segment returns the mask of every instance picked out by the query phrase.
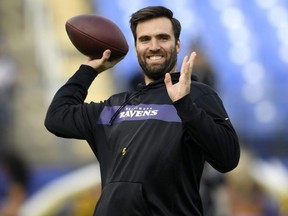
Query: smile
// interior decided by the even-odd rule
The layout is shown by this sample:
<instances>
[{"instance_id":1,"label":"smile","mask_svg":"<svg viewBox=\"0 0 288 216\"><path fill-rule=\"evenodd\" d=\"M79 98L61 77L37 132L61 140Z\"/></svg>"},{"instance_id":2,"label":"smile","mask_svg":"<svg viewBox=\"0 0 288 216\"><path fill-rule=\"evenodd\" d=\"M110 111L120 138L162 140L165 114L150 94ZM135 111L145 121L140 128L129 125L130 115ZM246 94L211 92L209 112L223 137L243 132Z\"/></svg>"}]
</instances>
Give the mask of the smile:
<instances>
[{"instance_id":1,"label":"smile","mask_svg":"<svg viewBox=\"0 0 288 216\"><path fill-rule=\"evenodd\" d=\"M162 55L154 55L152 56L148 56L148 59L151 61L158 61L164 58L163 57Z\"/></svg>"}]
</instances>

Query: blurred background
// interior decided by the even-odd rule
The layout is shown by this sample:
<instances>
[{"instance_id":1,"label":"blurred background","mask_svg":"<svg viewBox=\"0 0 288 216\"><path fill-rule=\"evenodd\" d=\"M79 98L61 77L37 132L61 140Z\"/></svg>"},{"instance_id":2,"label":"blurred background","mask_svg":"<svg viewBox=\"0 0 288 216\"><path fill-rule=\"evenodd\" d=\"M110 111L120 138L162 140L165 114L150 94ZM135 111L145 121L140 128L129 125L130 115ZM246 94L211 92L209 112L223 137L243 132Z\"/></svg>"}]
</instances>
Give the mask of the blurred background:
<instances>
[{"instance_id":1,"label":"blurred background","mask_svg":"<svg viewBox=\"0 0 288 216\"><path fill-rule=\"evenodd\" d=\"M206 215L216 216L241 215L288 215L288 96L288 0L209 0L205 1L187 0L170 1L166 0L116 0L112 1L96 0L0 0L0 216L23 215L35 216L46 215L70 216L75 215L91 215L100 193L99 168L94 156L85 142L55 137L46 130L43 123L48 106L57 89L74 73L86 58L75 49L69 40L65 30L65 22L72 16L87 13L102 15L114 21L123 31L129 43L130 50L125 59L112 70L102 74L94 81L86 102L104 100L114 93L134 88L141 79L141 71L135 58L133 39L129 27L130 14L147 5L162 5L171 8L182 24L181 47L179 61L193 50L197 50L198 56L193 73L197 75L200 81L212 86L220 95L241 140L242 154L239 167L231 173L223 175L215 172L207 165L203 177L203 185L201 189Z\"/></svg>"}]
</instances>

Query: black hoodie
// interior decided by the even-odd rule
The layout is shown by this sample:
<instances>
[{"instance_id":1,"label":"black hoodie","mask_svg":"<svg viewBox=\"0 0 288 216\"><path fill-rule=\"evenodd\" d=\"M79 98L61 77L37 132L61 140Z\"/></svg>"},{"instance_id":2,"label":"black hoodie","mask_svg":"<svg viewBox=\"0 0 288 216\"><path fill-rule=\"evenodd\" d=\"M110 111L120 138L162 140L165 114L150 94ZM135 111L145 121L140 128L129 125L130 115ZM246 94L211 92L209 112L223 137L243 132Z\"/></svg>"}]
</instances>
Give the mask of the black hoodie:
<instances>
[{"instance_id":1,"label":"black hoodie","mask_svg":"<svg viewBox=\"0 0 288 216\"><path fill-rule=\"evenodd\" d=\"M100 103L84 103L89 86L98 74L89 66L82 65L79 69L56 94L49 108L45 121L45 125L49 131L60 137L83 139L88 142L100 164L102 187L102 193L95 210L94 216L194 216L203 215L202 205L199 193L199 186L205 160L219 172L228 172L237 166L240 154L238 138L220 99L212 89L201 83L192 80L191 89L191 94L173 103L168 96L163 79L142 87L136 92L126 92L114 95ZM172 73L172 79L175 84L179 78L179 73Z\"/></svg>"}]
</instances>

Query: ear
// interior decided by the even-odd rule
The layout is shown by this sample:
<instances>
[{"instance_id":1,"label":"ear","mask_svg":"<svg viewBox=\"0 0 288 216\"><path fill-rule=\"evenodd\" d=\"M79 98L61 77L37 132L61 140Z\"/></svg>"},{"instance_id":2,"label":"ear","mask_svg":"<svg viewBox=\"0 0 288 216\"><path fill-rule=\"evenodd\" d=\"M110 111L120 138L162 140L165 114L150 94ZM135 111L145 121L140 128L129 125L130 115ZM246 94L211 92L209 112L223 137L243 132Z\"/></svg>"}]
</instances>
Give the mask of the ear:
<instances>
[{"instance_id":1,"label":"ear","mask_svg":"<svg viewBox=\"0 0 288 216\"><path fill-rule=\"evenodd\" d=\"M181 43L180 45L180 40L178 39L176 43L176 48L178 54L180 51Z\"/></svg>"}]
</instances>

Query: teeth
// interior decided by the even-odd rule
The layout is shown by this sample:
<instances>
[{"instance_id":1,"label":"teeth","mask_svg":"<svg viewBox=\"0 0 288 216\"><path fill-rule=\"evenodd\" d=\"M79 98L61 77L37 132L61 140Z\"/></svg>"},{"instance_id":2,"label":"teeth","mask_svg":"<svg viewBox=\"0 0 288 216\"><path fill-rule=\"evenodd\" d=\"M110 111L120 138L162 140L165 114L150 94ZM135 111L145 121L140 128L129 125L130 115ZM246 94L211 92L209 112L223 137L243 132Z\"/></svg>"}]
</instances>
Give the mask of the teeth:
<instances>
[{"instance_id":1,"label":"teeth","mask_svg":"<svg viewBox=\"0 0 288 216\"><path fill-rule=\"evenodd\" d=\"M153 60L157 60L161 59L161 56L150 56L150 59Z\"/></svg>"}]
</instances>

